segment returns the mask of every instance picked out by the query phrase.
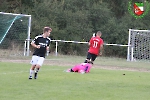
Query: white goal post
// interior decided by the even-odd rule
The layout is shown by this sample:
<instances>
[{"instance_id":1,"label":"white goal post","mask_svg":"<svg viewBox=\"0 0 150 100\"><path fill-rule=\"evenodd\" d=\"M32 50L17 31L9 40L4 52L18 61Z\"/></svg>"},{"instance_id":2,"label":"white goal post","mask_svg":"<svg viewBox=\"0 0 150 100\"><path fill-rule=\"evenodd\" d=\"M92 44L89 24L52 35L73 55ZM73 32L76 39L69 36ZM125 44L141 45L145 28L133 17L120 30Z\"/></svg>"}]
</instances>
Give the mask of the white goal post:
<instances>
[{"instance_id":1,"label":"white goal post","mask_svg":"<svg viewBox=\"0 0 150 100\"><path fill-rule=\"evenodd\" d=\"M128 46L127 61L150 61L150 30L143 30L129 29L129 32L128 45L132 45L130 46Z\"/></svg>"},{"instance_id":2,"label":"white goal post","mask_svg":"<svg viewBox=\"0 0 150 100\"><path fill-rule=\"evenodd\" d=\"M22 14L8 13L4 12L0 12L0 41L1 49L4 51L5 48L6 50L8 45L14 46L14 52L15 50L14 54L8 54L11 55L16 55L18 54L23 55L22 51L21 53L21 54L19 52L23 49L24 49L23 47L24 43L23 43L25 39L27 40L26 47L27 54L24 54L28 56L29 54L30 38L31 22L31 15ZM18 49L18 52L17 51Z\"/></svg>"}]
</instances>

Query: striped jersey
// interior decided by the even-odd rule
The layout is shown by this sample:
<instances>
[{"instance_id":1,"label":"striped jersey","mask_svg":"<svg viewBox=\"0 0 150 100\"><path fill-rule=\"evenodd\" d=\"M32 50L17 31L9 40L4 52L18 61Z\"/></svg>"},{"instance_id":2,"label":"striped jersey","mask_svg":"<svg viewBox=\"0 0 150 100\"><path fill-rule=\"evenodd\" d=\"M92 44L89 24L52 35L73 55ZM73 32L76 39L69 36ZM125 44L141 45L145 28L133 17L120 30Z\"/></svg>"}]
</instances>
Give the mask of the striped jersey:
<instances>
[{"instance_id":1,"label":"striped jersey","mask_svg":"<svg viewBox=\"0 0 150 100\"><path fill-rule=\"evenodd\" d=\"M40 57L44 57L45 59L46 49L48 45L49 47L51 39L49 37L45 38L44 39L42 35L38 35L40 36L36 36L32 42L36 44L36 45L40 45L40 48L35 48L33 55L40 56Z\"/></svg>"}]
</instances>

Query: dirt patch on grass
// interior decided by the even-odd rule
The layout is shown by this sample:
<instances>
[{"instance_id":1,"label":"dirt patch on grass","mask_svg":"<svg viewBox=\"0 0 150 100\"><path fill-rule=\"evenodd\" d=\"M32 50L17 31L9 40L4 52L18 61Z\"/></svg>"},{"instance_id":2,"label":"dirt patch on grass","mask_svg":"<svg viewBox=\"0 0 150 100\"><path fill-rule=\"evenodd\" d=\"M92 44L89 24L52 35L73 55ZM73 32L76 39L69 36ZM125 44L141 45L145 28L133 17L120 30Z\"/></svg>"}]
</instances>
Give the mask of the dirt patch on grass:
<instances>
[{"instance_id":1,"label":"dirt patch on grass","mask_svg":"<svg viewBox=\"0 0 150 100\"><path fill-rule=\"evenodd\" d=\"M93 68L97 68L111 70L120 70L133 71L146 72L150 72L150 70L145 68L131 68L133 67L129 68L131 67L126 67L112 66L103 66L96 64L95 65L94 63ZM68 68L70 68L77 64L78 63L73 62L69 62L62 60L64 61L62 61L58 59L52 59L48 60L50 59L45 59L44 64L45 65L49 65L53 66L51 65L60 66L64 66L64 67L68 66ZM16 60L4 59L0 59L1 62L5 62L20 63L30 63L30 60L22 60L14 59Z\"/></svg>"}]
</instances>

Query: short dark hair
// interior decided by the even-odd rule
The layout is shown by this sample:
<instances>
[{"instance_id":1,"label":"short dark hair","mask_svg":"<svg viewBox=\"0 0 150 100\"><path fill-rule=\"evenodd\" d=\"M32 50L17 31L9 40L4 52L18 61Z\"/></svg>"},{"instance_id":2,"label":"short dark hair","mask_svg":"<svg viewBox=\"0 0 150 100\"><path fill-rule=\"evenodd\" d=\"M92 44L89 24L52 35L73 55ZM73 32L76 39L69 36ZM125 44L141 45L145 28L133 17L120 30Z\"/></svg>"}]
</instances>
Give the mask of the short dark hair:
<instances>
[{"instance_id":1,"label":"short dark hair","mask_svg":"<svg viewBox=\"0 0 150 100\"><path fill-rule=\"evenodd\" d=\"M48 32L50 30L51 31L53 30L49 27L44 27L43 32Z\"/></svg>"},{"instance_id":2,"label":"short dark hair","mask_svg":"<svg viewBox=\"0 0 150 100\"><path fill-rule=\"evenodd\" d=\"M101 31L98 31L96 32L102 34Z\"/></svg>"},{"instance_id":3,"label":"short dark hair","mask_svg":"<svg viewBox=\"0 0 150 100\"><path fill-rule=\"evenodd\" d=\"M102 35L101 31L97 31L96 35Z\"/></svg>"}]
</instances>

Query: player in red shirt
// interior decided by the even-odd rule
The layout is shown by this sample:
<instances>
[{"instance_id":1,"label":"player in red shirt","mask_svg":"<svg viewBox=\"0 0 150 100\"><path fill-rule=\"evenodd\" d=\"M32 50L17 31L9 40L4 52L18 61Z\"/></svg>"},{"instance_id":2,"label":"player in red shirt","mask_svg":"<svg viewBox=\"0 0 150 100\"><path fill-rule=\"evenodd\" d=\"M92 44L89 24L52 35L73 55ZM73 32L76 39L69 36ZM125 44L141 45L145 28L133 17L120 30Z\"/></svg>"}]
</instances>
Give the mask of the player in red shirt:
<instances>
[{"instance_id":1,"label":"player in red shirt","mask_svg":"<svg viewBox=\"0 0 150 100\"><path fill-rule=\"evenodd\" d=\"M101 39L101 36L102 34L99 30L95 35L97 36L94 36L90 39L89 44L89 48L88 52L87 57L84 63L90 62L93 63L93 62L96 58L98 55L102 55L103 43L103 39Z\"/></svg>"}]
</instances>

